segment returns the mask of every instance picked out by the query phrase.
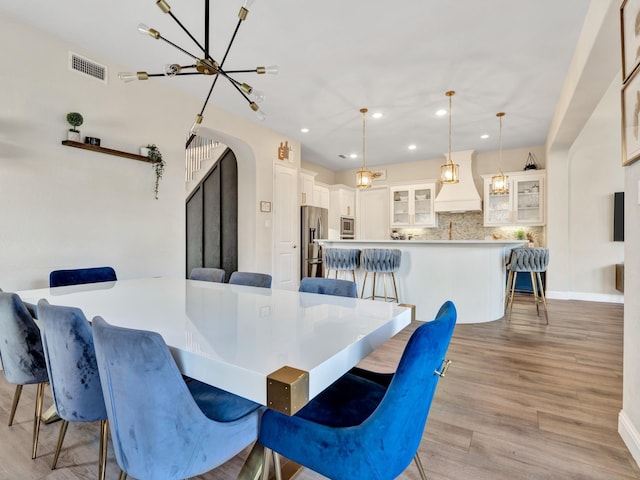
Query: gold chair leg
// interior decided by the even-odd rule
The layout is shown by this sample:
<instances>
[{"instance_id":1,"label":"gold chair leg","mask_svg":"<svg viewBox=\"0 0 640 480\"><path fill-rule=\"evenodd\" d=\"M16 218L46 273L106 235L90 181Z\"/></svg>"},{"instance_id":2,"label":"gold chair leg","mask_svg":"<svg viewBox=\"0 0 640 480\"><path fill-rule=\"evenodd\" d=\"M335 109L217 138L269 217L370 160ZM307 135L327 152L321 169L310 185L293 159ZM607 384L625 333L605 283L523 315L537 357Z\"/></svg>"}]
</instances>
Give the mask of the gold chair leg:
<instances>
[{"instance_id":1,"label":"gold chair leg","mask_svg":"<svg viewBox=\"0 0 640 480\"><path fill-rule=\"evenodd\" d=\"M510 317L512 312L514 296L515 292L515 288L517 277L518 272L514 271L513 273L512 280L509 297L509 307L508 312L507 321L510 321Z\"/></svg>"},{"instance_id":2,"label":"gold chair leg","mask_svg":"<svg viewBox=\"0 0 640 480\"><path fill-rule=\"evenodd\" d=\"M392 279L395 296L395 299L396 303L400 303L398 294L396 281L394 272L391 272L391 277Z\"/></svg>"},{"instance_id":3,"label":"gold chair leg","mask_svg":"<svg viewBox=\"0 0 640 480\"><path fill-rule=\"evenodd\" d=\"M41 416L44 396L45 383L39 383L37 387L36 402L35 406L34 421L33 433L32 454L32 459L36 459L37 449L37 445L41 420Z\"/></svg>"},{"instance_id":4,"label":"gold chair leg","mask_svg":"<svg viewBox=\"0 0 640 480\"><path fill-rule=\"evenodd\" d=\"M418 469L421 480L428 480L424 469L421 460L417 451L415 455L414 454L414 459L417 469Z\"/></svg>"},{"instance_id":5,"label":"gold chair leg","mask_svg":"<svg viewBox=\"0 0 640 480\"><path fill-rule=\"evenodd\" d=\"M271 459L272 454L272 450L266 447L265 446L263 452L262 475L262 480L269 480L270 461Z\"/></svg>"},{"instance_id":6,"label":"gold chair leg","mask_svg":"<svg viewBox=\"0 0 640 480\"><path fill-rule=\"evenodd\" d=\"M377 278L377 272L373 272L373 284L372 295L372 299L375 300L376 298L376 294L375 294Z\"/></svg>"},{"instance_id":7,"label":"gold chair leg","mask_svg":"<svg viewBox=\"0 0 640 480\"><path fill-rule=\"evenodd\" d=\"M505 297L504 306L504 311L506 315L509 299L510 286L511 284L513 275L513 271L509 269L508 273L506 287Z\"/></svg>"},{"instance_id":8,"label":"gold chair leg","mask_svg":"<svg viewBox=\"0 0 640 480\"><path fill-rule=\"evenodd\" d=\"M126 480L128 475L122 470L121 469L118 478L118 480Z\"/></svg>"},{"instance_id":9,"label":"gold chair leg","mask_svg":"<svg viewBox=\"0 0 640 480\"><path fill-rule=\"evenodd\" d=\"M544 286L543 286L540 272L536 272L536 275L539 283L540 295L543 305L544 312L547 326L549 323L547 305L545 292L544 291Z\"/></svg>"},{"instance_id":10,"label":"gold chair leg","mask_svg":"<svg viewBox=\"0 0 640 480\"><path fill-rule=\"evenodd\" d=\"M363 281L361 294L360 298L364 298L364 292L367 278L368 272L365 271L365 273Z\"/></svg>"},{"instance_id":11,"label":"gold chair leg","mask_svg":"<svg viewBox=\"0 0 640 480\"><path fill-rule=\"evenodd\" d=\"M68 426L69 422L65 420L62 420L61 427L60 429L57 443L51 468L53 471L56 467L59 456L64 440Z\"/></svg>"},{"instance_id":12,"label":"gold chair leg","mask_svg":"<svg viewBox=\"0 0 640 480\"><path fill-rule=\"evenodd\" d=\"M108 445L108 421L103 419L100 423L100 434L99 457L99 465L98 476L99 480L105 480L106 478L107 449Z\"/></svg>"},{"instance_id":13,"label":"gold chair leg","mask_svg":"<svg viewBox=\"0 0 640 480\"><path fill-rule=\"evenodd\" d=\"M16 385L9 420L8 426L11 426L13 422L17 407L20 398L22 393L23 385Z\"/></svg>"},{"instance_id":14,"label":"gold chair leg","mask_svg":"<svg viewBox=\"0 0 640 480\"><path fill-rule=\"evenodd\" d=\"M281 467L280 456L277 452L273 451L272 450L274 462L274 467L276 480L282 480L282 471Z\"/></svg>"},{"instance_id":15,"label":"gold chair leg","mask_svg":"<svg viewBox=\"0 0 640 480\"><path fill-rule=\"evenodd\" d=\"M539 305L540 301L538 292L537 281L534 272L530 272L531 282L533 290L534 300L534 304L535 302L537 316L539 317Z\"/></svg>"}]
</instances>

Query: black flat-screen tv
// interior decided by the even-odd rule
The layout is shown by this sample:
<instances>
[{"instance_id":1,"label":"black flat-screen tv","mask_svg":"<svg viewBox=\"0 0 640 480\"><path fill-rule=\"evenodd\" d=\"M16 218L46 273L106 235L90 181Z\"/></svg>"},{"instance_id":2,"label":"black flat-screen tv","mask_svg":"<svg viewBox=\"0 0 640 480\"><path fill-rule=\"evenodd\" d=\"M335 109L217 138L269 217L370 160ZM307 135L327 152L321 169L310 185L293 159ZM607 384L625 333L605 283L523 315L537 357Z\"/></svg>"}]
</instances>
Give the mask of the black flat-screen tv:
<instances>
[{"instance_id":1,"label":"black flat-screen tv","mask_svg":"<svg viewBox=\"0 0 640 480\"><path fill-rule=\"evenodd\" d=\"M613 237L613 241L624 241L624 192L615 192L614 197L614 214Z\"/></svg>"}]
</instances>

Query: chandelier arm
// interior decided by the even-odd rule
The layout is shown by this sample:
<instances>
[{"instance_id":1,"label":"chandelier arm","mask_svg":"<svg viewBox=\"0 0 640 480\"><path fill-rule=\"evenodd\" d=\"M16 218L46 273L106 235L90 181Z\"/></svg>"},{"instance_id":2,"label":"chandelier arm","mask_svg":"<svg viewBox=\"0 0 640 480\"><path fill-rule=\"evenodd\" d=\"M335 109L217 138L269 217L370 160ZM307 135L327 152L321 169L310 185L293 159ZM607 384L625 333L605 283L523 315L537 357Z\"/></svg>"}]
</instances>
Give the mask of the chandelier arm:
<instances>
[{"instance_id":1,"label":"chandelier arm","mask_svg":"<svg viewBox=\"0 0 640 480\"><path fill-rule=\"evenodd\" d=\"M205 100L199 115L203 115L205 109L212 94L214 88L219 77L217 74L213 81L210 89Z\"/></svg>"},{"instance_id":2,"label":"chandelier arm","mask_svg":"<svg viewBox=\"0 0 640 480\"><path fill-rule=\"evenodd\" d=\"M241 82L239 82L226 74L226 72L221 72L221 74L227 78L232 86L246 99L248 103L252 104L252 101L242 90L238 85Z\"/></svg>"},{"instance_id":3,"label":"chandelier arm","mask_svg":"<svg viewBox=\"0 0 640 480\"><path fill-rule=\"evenodd\" d=\"M180 21L170 10L168 13L171 17L198 47L199 48L204 52L205 57L208 57L208 52L197 40ZM161 35L160 38L161 38L166 41ZM205 15L207 18L209 17ZM171 44L174 46L176 45Z\"/></svg>"},{"instance_id":4,"label":"chandelier arm","mask_svg":"<svg viewBox=\"0 0 640 480\"><path fill-rule=\"evenodd\" d=\"M180 51L196 60L199 60L199 58L181 47L167 39L161 35L160 34L158 38L162 40Z\"/></svg>"},{"instance_id":5,"label":"chandelier arm","mask_svg":"<svg viewBox=\"0 0 640 480\"><path fill-rule=\"evenodd\" d=\"M220 64L221 69L222 68L224 64L229 52L232 45L234 41L240 26L242 22L242 19L240 19L237 24L234 31L225 53Z\"/></svg>"},{"instance_id":6,"label":"chandelier arm","mask_svg":"<svg viewBox=\"0 0 640 480\"><path fill-rule=\"evenodd\" d=\"M228 74L245 73L257 73L257 68L255 69L237 70L226 70L224 71Z\"/></svg>"}]
</instances>

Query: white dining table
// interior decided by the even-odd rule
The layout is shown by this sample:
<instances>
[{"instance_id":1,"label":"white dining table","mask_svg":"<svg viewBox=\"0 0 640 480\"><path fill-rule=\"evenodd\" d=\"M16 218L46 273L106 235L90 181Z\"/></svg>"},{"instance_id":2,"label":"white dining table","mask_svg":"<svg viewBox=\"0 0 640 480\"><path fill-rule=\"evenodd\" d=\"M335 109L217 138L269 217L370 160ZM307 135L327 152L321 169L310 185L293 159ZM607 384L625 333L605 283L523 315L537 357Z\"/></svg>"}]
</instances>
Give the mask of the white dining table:
<instances>
[{"instance_id":1,"label":"white dining table","mask_svg":"<svg viewBox=\"0 0 640 480\"><path fill-rule=\"evenodd\" d=\"M110 324L131 328L155 331L162 335L183 374L272 408L267 393L267 383L273 374L288 369L306 376L307 385L306 400L310 400L411 322L411 310L393 303L263 288L171 278L146 278L22 291L18 293L24 301L34 303L44 298L51 304L79 307L89 320L100 315Z\"/></svg>"}]
</instances>

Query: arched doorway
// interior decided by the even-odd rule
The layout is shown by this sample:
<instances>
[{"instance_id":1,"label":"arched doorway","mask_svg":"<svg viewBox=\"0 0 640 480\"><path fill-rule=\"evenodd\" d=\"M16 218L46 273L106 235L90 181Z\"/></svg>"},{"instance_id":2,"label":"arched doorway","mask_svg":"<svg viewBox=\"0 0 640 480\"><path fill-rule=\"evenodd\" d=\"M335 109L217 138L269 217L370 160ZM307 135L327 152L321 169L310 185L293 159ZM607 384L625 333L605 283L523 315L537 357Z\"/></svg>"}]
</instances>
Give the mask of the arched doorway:
<instances>
[{"instance_id":1,"label":"arched doorway","mask_svg":"<svg viewBox=\"0 0 640 480\"><path fill-rule=\"evenodd\" d=\"M186 201L186 276L188 277L192 269L196 267L206 267L221 268L225 270L227 282L231 273L238 270L238 171L236 157L232 150L227 149L211 169L194 189Z\"/></svg>"}]
</instances>

